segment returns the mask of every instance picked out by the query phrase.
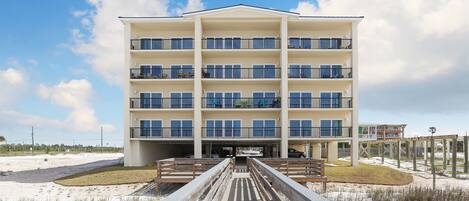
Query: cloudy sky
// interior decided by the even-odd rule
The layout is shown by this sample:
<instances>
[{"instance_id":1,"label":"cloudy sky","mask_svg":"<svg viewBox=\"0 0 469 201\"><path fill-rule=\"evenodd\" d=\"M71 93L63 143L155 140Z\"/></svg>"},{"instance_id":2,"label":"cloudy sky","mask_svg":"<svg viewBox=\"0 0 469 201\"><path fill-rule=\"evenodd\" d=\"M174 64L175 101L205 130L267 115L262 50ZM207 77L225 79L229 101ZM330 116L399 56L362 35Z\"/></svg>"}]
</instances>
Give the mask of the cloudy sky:
<instances>
[{"instance_id":1,"label":"cloudy sky","mask_svg":"<svg viewBox=\"0 0 469 201\"><path fill-rule=\"evenodd\" d=\"M84 0L80 1L38 0L23 1L13 0L3 0L0 9L1 36L0 59L0 133L13 143L29 142L31 126L35 127L37 143L97 144L100 127L104 128L105 142L111 145L122 145L123 97L121 76L124 70L123 61L122 25L116 16L174 16L184 12L237 4L241 3L265 7L298 12L304 15L365 15L364 19L359 28L360 121L368 123L408 123L408 135L425 134L429 126L437 126L439 133L465 133L469 128L469 23L466 12L469 8L469 1L463 0L327 0L293 1L175 0Z\"/></svg>"}]
</instances>

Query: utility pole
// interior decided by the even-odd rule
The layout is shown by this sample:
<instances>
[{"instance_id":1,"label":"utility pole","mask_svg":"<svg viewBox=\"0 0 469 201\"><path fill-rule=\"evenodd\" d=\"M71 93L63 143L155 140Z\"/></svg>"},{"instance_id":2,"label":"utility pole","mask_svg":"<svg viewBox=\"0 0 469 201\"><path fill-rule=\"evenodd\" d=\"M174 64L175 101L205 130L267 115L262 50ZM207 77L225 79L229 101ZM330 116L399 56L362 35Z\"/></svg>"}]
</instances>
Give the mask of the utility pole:
<instances>
[{"instance_id":1,"label":"utility pole","mask_svg":"<svg viewBox=\"0 0 469 201\"><path fill-rule=\"evenodd\" d=\"M31 148L31 154L35 153L34 152L34 126L32 126L31 129L31 141L32 139Z\"/></svg>"},{"instance_id":2,"label":"utility pole","mask_svg":"<svg viewBox=\"0 0 469 201\"><path fill-rule=\"evenodd\" d=\"M101 150L103 153L103 128L101 125Z\"/></svg>"}]
</instances>

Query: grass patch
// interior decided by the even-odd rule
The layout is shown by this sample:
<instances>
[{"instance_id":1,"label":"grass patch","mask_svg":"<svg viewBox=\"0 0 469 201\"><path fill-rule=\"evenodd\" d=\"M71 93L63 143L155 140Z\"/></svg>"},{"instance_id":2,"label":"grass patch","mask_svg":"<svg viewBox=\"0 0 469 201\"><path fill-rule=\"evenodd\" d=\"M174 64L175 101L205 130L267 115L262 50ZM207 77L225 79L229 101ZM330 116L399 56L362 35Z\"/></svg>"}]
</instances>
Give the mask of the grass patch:
<instances>
[{"instance_id":1,"label":"grass patch","mask_svg":"<svg viewBox=\"0 0 469 201\"><path fill-rule=\"evenodd\" d=\"M325 171L328 181L332 182L351 183L367 184L390 185L404 185L409 184L414 180L410 174L401 172L388 167L372 165L364 164L360 163L358 167L351 167L349 162L343 161L338 161L335 163L335 167L326 166Z\"/></svg>"},{"instance_id":2,"label":"grass patch","mask_svg":"<svg viewBox=\"0 0 469 201\"><path fill-rule=\"evenodd\" d=\"M103 185L117 185L121 184L142 183L146 183L152 181L156 175L156 166L134 167L125 167L122 165L115 165L117 166L112 166L100 168L93 170L80 173L61 178L54 181L56 183L65 186L80 186Z\"/></svg>"}]
</instances>

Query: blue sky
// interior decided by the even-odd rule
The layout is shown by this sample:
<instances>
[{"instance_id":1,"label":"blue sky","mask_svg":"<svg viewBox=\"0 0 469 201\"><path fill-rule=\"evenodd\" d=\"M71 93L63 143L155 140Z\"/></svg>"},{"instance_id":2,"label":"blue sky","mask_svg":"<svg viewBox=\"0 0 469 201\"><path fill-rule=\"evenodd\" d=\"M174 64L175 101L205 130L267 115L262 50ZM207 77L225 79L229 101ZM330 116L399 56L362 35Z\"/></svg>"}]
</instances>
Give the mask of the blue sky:
<instances>
[{"instance_id":1,"label":"blue sky","mask_svg":"<svg viewBox=\"0 0 469 201\"><path fill-rule=\"evenodd\" d=\"M0 9L0 22L5 28L0 29L2 44L0 48L0 80L4 87L0 91L2 97L12 97L0 103L0 133L13 143L29 142L31 124L35 125L37 143L78 143L94 145L98 143L99 125L105 125L105 141L111 145L122 145L123 101L122 89L119 82L105 76L125 69L119 65L119 60L106 67L100 66L107 59L121 56L105 52L113 49L92 39L102 36L120 37L120 24L116 17L120 15L172 15L196 8L213 8L241 3L285 10L294 10L303 14L318 14L365 15L366 19L361 26L361 45L368 47L372 44L380 44L380 51L361 50L360 69L360 122L409 123L409 133L425 133L428 126L437 126L441 132L465 132L469 127L467 123L469 106L467 102L469 91L461 86L468 86L462 75L468 72L469 62L461 52L469 46L467 40L462 41L469 31L461 27L468 27L465 21L456 21L457 28L434 19L454 19L454 15L459 15L457 8L451 6L451 2L443 3L433 0L424 5L411 5L395 2L389 4L387 8L375 8L374 1L336 0L327 4L322 1L247 1L192 0L170 1L146 1L151 6L137 5L132 11L126 10L129 6L121 1L97 0L101 5L83 0L66 1L52 0L34 0L28 1L4 0ZM79 124L86 122L80 117L92 117L91 128ZM394 43L400 37L415 39L411 42ZM108 27L99 24L108 20L112 31L101 33ZM441 49L455 43L460 45L442 53ZM396 81L395 76L407 71L407 75ZM402 10L401 14L389 12L389 10ZM19 80L12 80L10 75L19 76ZM433 41L431 47L425 47L429 41ZM65 93L72 88L76 93ZM442 29L433 29L433 23ZM374 33L380 31L379 37Z\"/></svg>"}]
</instances>

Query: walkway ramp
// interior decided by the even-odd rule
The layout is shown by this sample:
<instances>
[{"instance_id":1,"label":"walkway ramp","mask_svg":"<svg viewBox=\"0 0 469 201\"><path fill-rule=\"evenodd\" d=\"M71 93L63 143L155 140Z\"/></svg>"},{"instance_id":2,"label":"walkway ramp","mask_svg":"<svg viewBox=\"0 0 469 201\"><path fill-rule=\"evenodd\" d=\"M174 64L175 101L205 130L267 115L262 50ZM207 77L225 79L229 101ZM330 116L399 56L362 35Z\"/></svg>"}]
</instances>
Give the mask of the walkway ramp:
<instances>
[{"instance_id":1,"label":"walkway ramp","mask_svg":"<svg viewBox=\"0 0 469 201\"><path fill-rule=\"evenodd\" d=\"M253 200L272 201L302 201L313 200L322 201L328 200L302 185L258 159L252 158L248 158L247 165L247 172L236 172L235 169L234 159L225 159L203 173L191 181L175 192L162 200L167 201L184 201L188 200L223 201L249 201Z\"/></svg>"}]
</instances>

